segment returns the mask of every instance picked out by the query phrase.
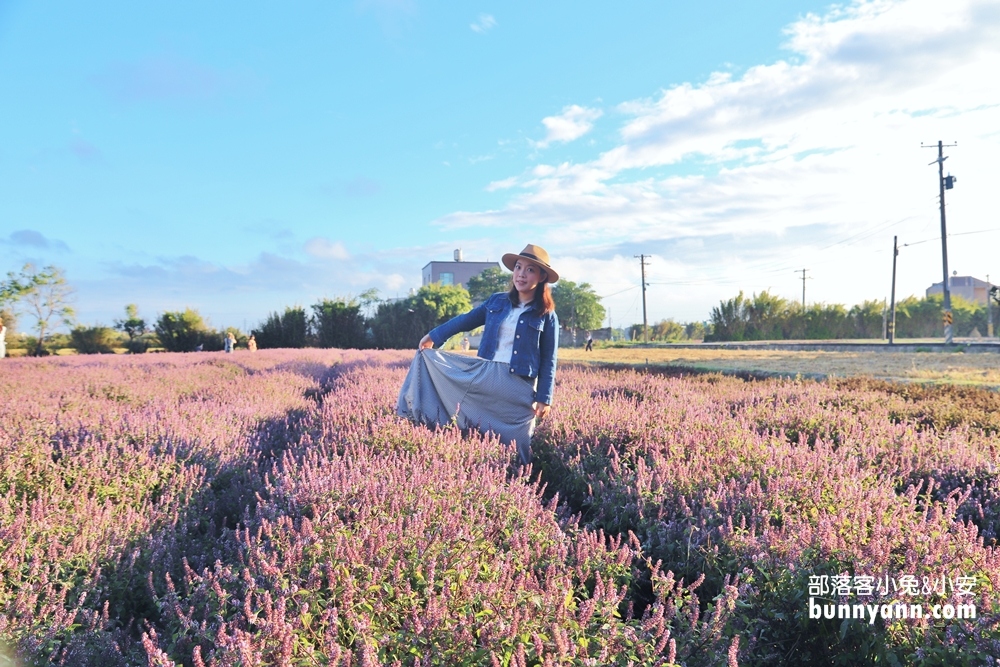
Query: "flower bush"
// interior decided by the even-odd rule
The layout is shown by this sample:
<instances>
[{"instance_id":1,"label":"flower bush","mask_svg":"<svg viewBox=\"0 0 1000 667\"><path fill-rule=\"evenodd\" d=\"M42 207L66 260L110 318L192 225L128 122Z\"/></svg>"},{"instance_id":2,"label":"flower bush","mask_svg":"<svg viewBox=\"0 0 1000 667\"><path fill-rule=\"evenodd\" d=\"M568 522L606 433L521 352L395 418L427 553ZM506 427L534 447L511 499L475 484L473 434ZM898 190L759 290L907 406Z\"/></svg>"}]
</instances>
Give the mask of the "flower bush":
<instances>
[{"instance_id":1,"label":"flower bush","mask_svg":"<svg viewBox=\"0 0 1000 667\"><path fill-rule=\"evenodd\" d=\"M692 585L648 563L640 572L652 581L652 604L631 615L629 595L643 555L629 538L583 527L556 499L544 500L542 483L514 468L512 454L493 437L413 426L394 415L395 400L412 352L274 351L254 355L178 354L101 359L18 360L3 367L0 450L0 537L6 546L0 559L0 639L25 664L277 665L399 665L672 664L689 640L705 647L703 664L727 664L733 640L721 632L734 608L735 586L727 588L718 610L707 614Z\"/></svg>"},{"instance_id":2,"label":"flower bush","mask_svg":"<svg viewBox=\"0 0 1000 667\"><path fill-rule=\"evenodd\" d=\"M850 664L884 662L891 664L987 664L1000 653L1000 608L997 601L1000 565L995 546L1000 506L996 474L997 440L989 415L999 405L995 394L948 389L927 390L867 381L752 381L716 376L663 377L605 370L562 373L559 412L539 438L536 463L584 518L582 525L615 533L630 531L637 536L644 554L687 580L704 574L706 596L719 595L730 577L740 574L739 608L726 632L740 637L740 661L749 664ZM839 575L954 580L962 575L976 577L975 598L923 590L913 597L890 590L861 600L824 596L827 603L911 604L976 603L976 620L843 621L809 618L809 581Z\"/></svg>"},{"instance_id":3,"label":"flower bush","mask_svg":"<svg viewBox=\"0 0 1000 667\"><path fill-rule=\"evenodd\" d=\"M415 426L395 416L395 400L413 353L306 349L227 355L213 353L5 360L0 376L0 664L119 665L521 665L986 664L1000 653L998 618L1000 487L996 471L996 395L965 390L915 388L868 381L752 381L716 376L669 377L626 371L561 368L556 408L536 433L533 469L518 469L515 454L491 436ZM847 622L809 617L809 599L848 604L858 600L839 593L810 594L811 583L845 575L975 578L976 619L897 619ZM869 604L970 602L959 590L917 590L913 596L890 590L864 598Z\"/></svg>"}]
</instances>

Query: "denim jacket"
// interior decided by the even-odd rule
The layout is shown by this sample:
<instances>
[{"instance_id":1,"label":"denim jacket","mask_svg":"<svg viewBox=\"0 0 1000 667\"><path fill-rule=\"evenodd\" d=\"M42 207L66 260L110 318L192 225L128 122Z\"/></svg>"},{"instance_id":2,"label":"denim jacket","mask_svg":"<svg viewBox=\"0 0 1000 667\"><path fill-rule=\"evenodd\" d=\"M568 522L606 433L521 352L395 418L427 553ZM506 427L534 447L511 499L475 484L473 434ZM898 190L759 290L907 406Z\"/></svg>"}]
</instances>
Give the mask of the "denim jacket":
<instances>
[{"instance_id":1,"label":"denim jacket","mask_svg":"<svg viewBox=\"0 0 1000 667\"><path fill-rule=\"evenodd\" d=\"M540 316L531 308L519 317L515 330L515 337L510 372L529 379L539 378L533 400L551 405L555 376L558 342L558 318L554 312ZM455 334L484 326L484 333L478 349L478 357L492 360L496 352L499 326L511 311L512 305L506 292L499 292L494 294L483 303L467 313L458 316L431 330L429 334L435 345L439 346Z\"/></svg>"}]
</instances>

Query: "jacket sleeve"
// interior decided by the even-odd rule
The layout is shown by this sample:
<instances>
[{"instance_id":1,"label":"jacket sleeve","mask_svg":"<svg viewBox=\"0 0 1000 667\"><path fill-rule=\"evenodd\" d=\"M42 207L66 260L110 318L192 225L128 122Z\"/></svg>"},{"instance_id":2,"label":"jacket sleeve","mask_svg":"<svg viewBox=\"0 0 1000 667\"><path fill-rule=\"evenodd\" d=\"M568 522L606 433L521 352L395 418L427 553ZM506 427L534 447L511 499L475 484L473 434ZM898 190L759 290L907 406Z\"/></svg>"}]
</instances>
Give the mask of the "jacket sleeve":
<instances>
[{"instance_id":1,"label":"jacket sleeve","mask_svg":"<svg viewBox=\"0 0 1000 667\"><path fill-rule=\"evenodd\" d=\"M538 381L535 397L536 401L551 406L554 387L557 360L559 328L558 319L555 312L551 312L540 338L540 349Z\"/></svg>"},{"instance_id":2,"label":"jacket sleeve","mask_svg":"<svg viewBox=\"0 0 1000 667\"><path fill-rule=\"evenodd\" d=\"M437 347L459 332L470 331L485 324L486 314L486 301L472 310L464 314L457 316L433 329L429 333L434 345Z\"/></svg>"}]
</instances>

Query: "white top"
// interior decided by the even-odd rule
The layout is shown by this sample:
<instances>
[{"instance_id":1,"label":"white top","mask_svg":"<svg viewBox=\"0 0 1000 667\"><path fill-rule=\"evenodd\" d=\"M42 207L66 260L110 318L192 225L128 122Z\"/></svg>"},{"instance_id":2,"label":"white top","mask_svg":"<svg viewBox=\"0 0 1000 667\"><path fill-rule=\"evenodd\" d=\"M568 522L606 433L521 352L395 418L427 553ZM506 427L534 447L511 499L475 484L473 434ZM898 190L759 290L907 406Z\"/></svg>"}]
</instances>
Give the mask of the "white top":
<instances>
[{"instance_id":1,"label":"white top","mask_svg":"<svg viewBox=\"0 0 1000 667\"><path fill-rule=\"evenodd\" d=\"M493 359L495 361L510 364L512 360L516 326L519 318L530 304L522 304L518 307L513 307L511 311L505 319L499 326L497 336L497 347Z\"/></svg>"}]
</instances>

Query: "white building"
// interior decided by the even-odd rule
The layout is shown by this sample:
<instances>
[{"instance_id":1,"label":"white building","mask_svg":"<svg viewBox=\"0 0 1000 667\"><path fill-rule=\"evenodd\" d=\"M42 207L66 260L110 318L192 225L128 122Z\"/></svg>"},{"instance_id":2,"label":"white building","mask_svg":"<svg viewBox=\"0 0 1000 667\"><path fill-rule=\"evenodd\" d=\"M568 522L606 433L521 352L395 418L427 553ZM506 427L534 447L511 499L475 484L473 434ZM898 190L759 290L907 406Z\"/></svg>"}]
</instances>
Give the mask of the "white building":
<instances>
[{"instance_id":1,"label":"white building","mask_svg":"<svg viewBox=\"0 0 1000 667\"><path fill-rule=\"evenodd\" d=\"M962 276L952 275L949 281L949 288L952 296L959 296L970 302L987 304L989 296L990 283L971 276ZM931 285L926 291L926 296L939 295L943 294L942 281Z\"/></svg>"},{"instance_id":2,"label":"white building","mask_svg":"<svg viewBox=\"0 0 1000 667\"><path fill-rule=\"evenodd\" d=\"M439 283L443 285L458 285L466 288L469 278L479 275L488 268L499 267L498 262L476 262L464 261L461 249L455 249L453 261L431 261L422 269L422 285L427 285L433 283Z\"/></svg>"}]
</instances>

